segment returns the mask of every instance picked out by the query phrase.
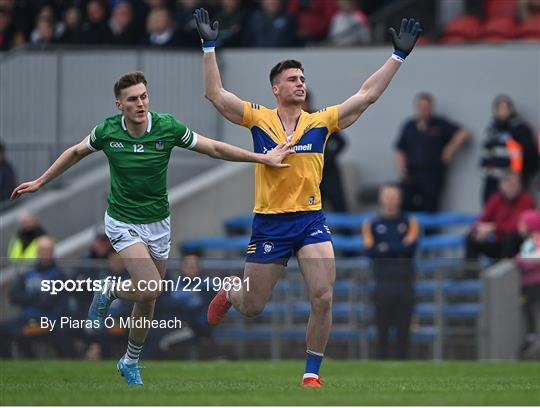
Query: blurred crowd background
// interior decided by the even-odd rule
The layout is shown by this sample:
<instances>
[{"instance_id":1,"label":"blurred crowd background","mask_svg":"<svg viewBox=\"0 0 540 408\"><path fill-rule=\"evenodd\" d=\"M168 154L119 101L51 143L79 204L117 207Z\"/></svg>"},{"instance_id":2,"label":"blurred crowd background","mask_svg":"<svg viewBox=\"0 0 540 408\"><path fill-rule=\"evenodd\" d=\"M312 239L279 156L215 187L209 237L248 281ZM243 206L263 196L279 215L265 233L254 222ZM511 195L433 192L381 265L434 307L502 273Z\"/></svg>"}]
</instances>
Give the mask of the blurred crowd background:
<instances>
[{"instance_id":1,"label":"blurred crowd background","mask_svg":"<svg viewBox=\"0 0 540 408\"><path fill-rule=\"evenodd\" d=\"M196 48L200 44L192 14L197 7L206 7L210 12L210 16L220 21L219 47L297 47L318 45L349 46L372 45L387 41L386 28L390 25L398 25L402 15L414 15L421 20L424 31L419 43L495 42L540 39L540 0L534 0L273 0L15 0L0 0L0 52L27 44L43 46L57 44L171 47Z\"/></svg>"}]
</instances>

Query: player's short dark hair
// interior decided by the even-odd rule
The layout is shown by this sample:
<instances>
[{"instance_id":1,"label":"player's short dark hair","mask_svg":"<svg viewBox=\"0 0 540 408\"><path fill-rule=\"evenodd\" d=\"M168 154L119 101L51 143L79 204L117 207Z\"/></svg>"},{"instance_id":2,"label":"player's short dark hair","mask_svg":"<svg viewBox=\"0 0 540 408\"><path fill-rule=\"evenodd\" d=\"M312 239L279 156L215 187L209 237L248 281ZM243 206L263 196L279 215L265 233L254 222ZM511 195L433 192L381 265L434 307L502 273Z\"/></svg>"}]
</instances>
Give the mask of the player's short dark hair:
<instances>
[{"instance_id":1,"label":"player's short dark hair","mask_svg":"<svg viewBox=\"0 0 540 408\"><path fill-rule=\"evenodd\" d=\"M303 72L304 72L304 68L302 67L302 63L296 60L284 60L278 63L271 69L269 77L271 84L274 85L274 81L276 77L284 71L284 70L293 68L295 69L299 69Z\"/></svg>"},{"instance_id":2,"label":"player's short dark hair","mask_svg":"<svg viewBox=\"0 0 540 408\"><path fill-rule=\"evenodd\" d=\"M137 84L142 83L146 86L147 85L147 81L143 72L141 71L136 71L132 72L129 72L121 76L116 82L114 86L114 93L117 99L120 95L122 90Z\"/></svg>"}]
</instances>

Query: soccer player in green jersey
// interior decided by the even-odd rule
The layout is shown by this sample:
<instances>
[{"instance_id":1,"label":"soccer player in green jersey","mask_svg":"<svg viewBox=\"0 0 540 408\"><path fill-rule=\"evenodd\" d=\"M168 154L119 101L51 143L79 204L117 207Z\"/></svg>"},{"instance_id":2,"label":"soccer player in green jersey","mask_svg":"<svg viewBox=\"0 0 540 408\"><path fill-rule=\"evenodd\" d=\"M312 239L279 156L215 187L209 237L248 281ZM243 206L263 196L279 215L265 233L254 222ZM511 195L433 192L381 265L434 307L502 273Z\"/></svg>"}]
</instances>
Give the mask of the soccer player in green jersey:
<instances>
[{"instance_id":1,"label":"soccer player in green jersey","mask_svg":"<svg viewBox=\"0 0 540 408\"><path fill-rule=\"evenodd\" d=\"M176 146L202 153L214 158L231 161L258 163L278 168L290 166L280 162L292 152L285 142L268 154L253 153L234 146L207 138L193 131L170 114L150 112L146 78L142 72L131 72L122 76L114 86L117 107L122 113L108 118L99 124L79 143L65 150L53 164L37 179L23 183L14 189L10 199L15 199L24 194L35 192L89 154L102 149L109 161L111 183L105 220L106 233L114 248L121 256L132 280L115 285L109 280L102 281L102 290L95 292L88 316L98 328L102 327L111 302L117 298L134 301L132 321L147 322L152 320L155 302L160 293L159 283L165 274L167 260L170 249L170 222L166 180L167 169L171 151ZM148 324L130 328L127 351L117 364L118 369L129 385L142 385L138 362L141 351L149 330Z\"/></svg>"}]
</instances>

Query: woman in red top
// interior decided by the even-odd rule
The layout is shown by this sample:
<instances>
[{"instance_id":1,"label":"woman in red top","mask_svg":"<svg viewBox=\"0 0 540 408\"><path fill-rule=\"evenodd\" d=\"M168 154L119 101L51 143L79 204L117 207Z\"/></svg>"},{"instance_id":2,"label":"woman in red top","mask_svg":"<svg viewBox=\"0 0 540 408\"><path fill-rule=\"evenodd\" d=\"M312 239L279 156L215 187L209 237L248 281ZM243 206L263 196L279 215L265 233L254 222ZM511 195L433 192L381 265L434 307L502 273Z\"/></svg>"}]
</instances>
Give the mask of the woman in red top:
<instances>
[{"instance_id":1,"label":"woman in red top","mask_svg":"<svg viewBox=\"0 0 540 408\"><path fill-rule=\"evenodd\" d=\"M467 238L466 249L466 260L476 259L480 255L485 255L495 259L512 257L518 253L523 238L518 234L518 221L520 216L524 211L535 208L534 201L530 194L522 190L520 178L517 174L509 173L499 182L499 191L493 194L486 204L479 219L473 226Z\"/></svg>"}]
</instances>

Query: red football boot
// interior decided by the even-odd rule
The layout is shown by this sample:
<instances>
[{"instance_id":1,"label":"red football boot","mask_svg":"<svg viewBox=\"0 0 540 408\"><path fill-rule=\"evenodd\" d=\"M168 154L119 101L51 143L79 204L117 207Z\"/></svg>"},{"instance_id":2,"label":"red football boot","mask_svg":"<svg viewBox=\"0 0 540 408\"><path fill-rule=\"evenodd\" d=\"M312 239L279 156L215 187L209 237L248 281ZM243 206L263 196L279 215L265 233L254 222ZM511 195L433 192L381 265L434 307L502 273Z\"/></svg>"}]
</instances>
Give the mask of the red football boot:
<instances>
[{"instance_id":1,"label":"red football boot","mask_svg":"<svg viewBox=\"0 0 540 408\"><path fill-rule=\"evenodd\" d=\"M307 378L303 378L301 385L304 387L322 387L322 378L320 377L314 378L316 377L305 377Z\"/></svg>"},{"instance_id":2,"label":"red football boot","mask_svg":"<svg viewBox=\"0 0 540 408\"><path fill-rule=\"evenodd\" d=\"M219 325L233 304L227 300L227 291L223 287L213 299L209 305L208 309L207 316L208 323L212 325ZM231 280L235 282L241 278L236 277L232 277Z\"/></svg>"}]
</instances>

